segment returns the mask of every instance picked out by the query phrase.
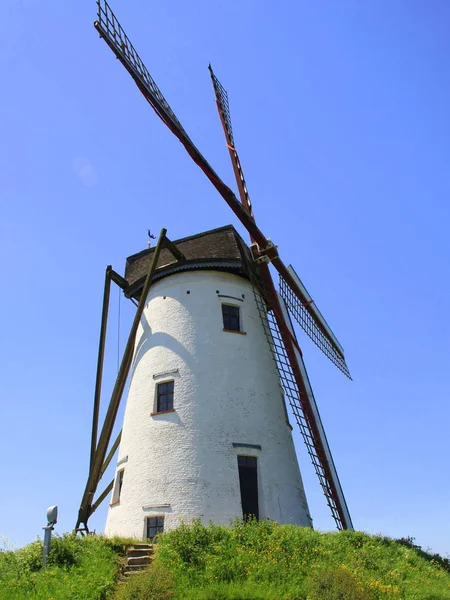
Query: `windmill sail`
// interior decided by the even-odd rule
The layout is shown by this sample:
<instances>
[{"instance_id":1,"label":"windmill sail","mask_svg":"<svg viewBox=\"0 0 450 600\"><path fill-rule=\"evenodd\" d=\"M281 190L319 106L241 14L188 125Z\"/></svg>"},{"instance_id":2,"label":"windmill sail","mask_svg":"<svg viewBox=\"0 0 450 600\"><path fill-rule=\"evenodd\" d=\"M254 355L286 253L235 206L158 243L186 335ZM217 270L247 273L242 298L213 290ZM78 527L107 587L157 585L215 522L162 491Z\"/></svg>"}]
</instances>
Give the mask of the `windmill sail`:
<instances>
[{"instance_id":1,"label":"windmill sail","mask_svg":"<svg viewBox=\"0 0 450 600\"><path fill-rule=\"evenodd\" d=\"M287 268L279 256L276 248L257 226L255 222L240 162L234 144L227 94L211 71L219 109L241 198L241 203L234 193L219 177L191 140L155 83L105 0L98 0L98 19L94 24L100 35L127 70L146 99L161 119L179 140L193 160L203 171L248 231L253 242L252 247L253 255L266 286L270 291L264 302L270 309L267 317L271 323L268 330L272 340L273 351L285 392L298 423L329 505L339 529L353 528L335 470L297 343L288 326L282 310L282 305L276 293L267 263L271 262L280 275L282 294L290 311L324 352L345 374L349 374L341 348L322 316L315 308L309 296L296 275Z\"/></svg>"},{"instance_id":2,"label":"windmill sail","mask_svg":"<svg viewBox=\"0 0 450 600\"><path fill-rule=\"evenodd\" d=\"M348 529L353 530L353 526L322 423L317 406L301 354L294 346L295 357L294 357L295 367L289 356L285 334L281 331L280 320L286 324L294 340L295 336L283 299L279 298L279 304L283 313L277 317L276 313L264 300L259 290L255 286L254 290L255 298L262 323L280 378L280 382L287 400L294 416L333 517L339 530Z\"/></svg>"},{"instance_id":3,"label":"windmill sail","mask_svg":"<svg viewBox=\"0 0 450 600\"><path fill-rule=\"evenodd\" d=\"M280 272L280 291L293 316L314 342L335 365L346 375L351 378L348 368L345 362L343 349L308 293L292 266L285 267L278 256L273 264ZM217 105L232 163L242 203L248 210L253 217L252 206L240 161L235 145L227 92L215 74L211 66L209 68L214 88ZM283 278L283 272L280 268L285 270Z\"/></svg>"},{"instance_id":4,"label":"windmill sail","mask_svg":"<svg viewBox=\"0 0 450 600\"><path fill-rule=\"evenodd\" d=\"M220 178L189 137L148 71L114 14L106 0L98 0L98 18L94 25L101 36L132 77L141 92L157 114L183 145L190 156L206 175L248 231L253 241L258 244L262 256L270 254L270 260L294 296L287 299L287 293L283 291L288 305L296 319L302 317L314 340L330 359L349 377L349 372L339 348L324 327L298 285L295 279L278 255L276 249L257 226L254 219L252 209L239 160L235 150L229 108L226 93L216 78L212 80L217 85L218 106L222 106L225 116L226 130L229 136L233 166L238 169L236 177L241 194L241 203L233 192ZM305 307L305 315L300 309L294 297ZM307 317L306 312L312 320Z\"/></svg>"},{"instance_id":5,"label":"windmill sail","mask_svg":"<svg viewBox=\"0 0 450 600\"><path fill-rule=\"evenodd\" d=\"M304 286L300 279L291 265L286 268L296 285L296 293L292 290L292 285L289 285L280 273L279 284L280 294L284 301L290 313L311 339L322 351L345 375L351 379L350 373L344 357L344 350Z\"/></svg>"},{"instance_id":6,"label":"windmill sail","mask_svg":"<svg viewBox=\"0 0 450 600\"><path fill-rule=\"evenodd\" d=\"M229 106L228 95L226 91L214 73L210 64L209 68L214 89L219 114L225 134L227 146L229 150L231 160L242 203L252 217L253 215L252 204L249 195L245 179L238 154L235 146L231 120L231 115Z\"/></svg>"},{"instance_id":7,"label":"windmill sail","mask_svg":"<svg viewBox=\"0 0 450 600\"><path fill-rule=\"evenodd\" d=\"M301 433L328 504L338 529L354 529L335 467L303 360L297 344L284 300L277 296L268 265L262 263L259 267L259 281L254 281L255 297L264 330L280 377L280 381ZM235 146L227 92L209 66L215 93L217 105L242 203L253 217L251 204L241 164ZM319 311L315 308L301 312L301 322L308 325L307 331L333 361L342 369L343 350L339 343ZM312 300L292 267L286 268L277 256L273 264L285 270L289 283L297 288L295 293L280 273L286 297L290 300L292 313L312 304ZM297 299L299 291L304 299L304 304ZM265 296L265 301L258 290Z\"/></svg>"},{"instance_id":8,"label":"windmill sail","mask_svg":"<svg viewBox=\"0 0 450 600\"><path fill-rule=\"evenodd\" d=\"M188 153L194 161L202 170L214 185L236 215L247 228L253 229L260 233L259 238L263 239L262 235L256 227L253 219L243 207L229 187L219 177L191 140L151 76L114 14L106 0L97 0L98 10L98 17L94 24L101 37L107 44L129 73L144 96L156 113L183 145Z\"/></svg>"},{"instance_id":9,"label":"windmill sail","mask_svg":"<svg viewBox=\"0 0 450 600\"><path fill-rule=\"evenodd\" d=\"M168 126L172 125L184 137L189 140L188 136L159 89L129 39L110 7L106 0L97 0L98 12L98 19L94 24L102 37L128 70L139 87L159 116Z\"/></svg>"},{"instance_id":10,"label":"windmill sail","mask_svg":"<svg viewBox=\"0 0 450 600\"><path fill-rule=\"evenodd\" d=\"M294 348L302 379L310 408L313 415L315 428L318 436L320 437L321 443L327 463L327 469L321 468L325 473L319 476L320 481L333 515L339 528L348 529L353 529L353 525L331 452L322 422L301 352ZM280 303L282 307L283 313L291 333L295 339L295 334L286 305L282 299ZM329 477L332 481L332 489L335 493L331 493L330 498L325 492L325 488L329 493L330 487L326 480Z\"/></svg>"}]
</instances>

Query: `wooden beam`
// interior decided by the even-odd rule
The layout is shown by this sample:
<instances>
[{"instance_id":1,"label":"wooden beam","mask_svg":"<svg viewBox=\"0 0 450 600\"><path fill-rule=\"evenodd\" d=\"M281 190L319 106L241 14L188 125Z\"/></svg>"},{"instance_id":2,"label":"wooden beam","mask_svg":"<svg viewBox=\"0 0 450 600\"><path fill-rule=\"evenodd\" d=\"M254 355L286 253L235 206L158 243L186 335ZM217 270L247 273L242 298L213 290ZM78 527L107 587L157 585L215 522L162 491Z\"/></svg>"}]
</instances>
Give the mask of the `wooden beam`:
<instances>
[{"instance_id":1,"label":"wooden beam","mask_svg":"<svg viewBox=\"0 0 450 600\"><path fill-rule=\"evenodd\" d=\"M114 478L107 487L95 502L92 506L90 513L91 514L95 512L95 511L98 507L104 500L111 491L113 487L114 483Z\"/></svg>"},{"instance_id":2,"label":"wooden beam","mask_svg":"<svg viewBox=\"0 0 450 600\"><path fill-rule=\"evenodd\" d=\"M162 228L151 262L140 298L128 339L105 418L92 465L80 506L77 522L75 529L78 529L82 522L87 529L87 522L91 513L93 498L97 488L103 463L105 462L105 458L123 392L131 365L134 351L136 333L143 313L147 297L152 281L152 276L156 268L167 230Z\"/></svg>"},{"instance_id":3,"label":"wooden beam","mask_svg":"<svg viewBox=\"0 0 450 600\"><path fill-rule=\"evenodd\" d=\"M101 393L103 369L106 334L109 306L112 266L107 266L105 274L105 279L101 322L96 377L94 399L91 440L90 463L90 469L92 469L97 444L98 424L99 410Z\"/></svg>"},{"instance_id":4,"label":"wooden beam","mask_svg":"<svg viewBox=\"0 0 450 600\"><path fill-rule=\"evenodd\" d=\"M182 260L186 260L184 255L176 246L176 245L167 238L165 238L164 242L164 246L168 249L177 261Z\"/></svg>"},{"instance_id":5,"label":"wooden beam","mask_svg":"<svg viewBox=\"0 0 450 600\"><path fill-rule=\"evenodd\" d=\"M118 286L124 290L128 288L130 286L129 285L126 279L113 270L111 270L111 278Z\"/></svg>"},{"instance_id":6,"label":"wooden beam","mask_svg":"<svg viewBox=\"0 0 450 600\"><path fill-rule=\"evenodd\" d=\"M104 473L108 467L115 453L116 452L121 440L122 430L121 430L118 435L111 449L102 466L99 479L101 479L102 478Z\"/></svg>"}]
</instances>

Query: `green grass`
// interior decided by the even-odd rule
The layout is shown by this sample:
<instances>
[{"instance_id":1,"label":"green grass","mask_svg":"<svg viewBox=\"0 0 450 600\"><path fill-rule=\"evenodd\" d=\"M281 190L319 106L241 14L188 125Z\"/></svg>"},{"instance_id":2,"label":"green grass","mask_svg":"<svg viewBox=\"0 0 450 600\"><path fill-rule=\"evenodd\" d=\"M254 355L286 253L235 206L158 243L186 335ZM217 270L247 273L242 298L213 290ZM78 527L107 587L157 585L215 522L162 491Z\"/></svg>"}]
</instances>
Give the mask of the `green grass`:
<instances>
[{"instance_id":1,"label":"green grass","mask_svg":"<svg viewBox=\"0 0 450 600\"><path fill-rule=\"evenodd\" d=\"M197 523L160 536L156 563L168 570L172 576L176 600L368 600L377 599L426 600L450 600L450 577L448 560L429 555L406 541L399 543L387 538L370 536L359 532L321 533L310 529L264 521L254 522L236 523L231 527L212 526L205 527Z\"/></svg>"},{"instance_id":2,"label":"green grass","mask_svg":"<svg viewBox=\"0 0 450 600\"><path fill-rule=\"evenodd\" d=\"M48 568L41 569L42 542L36 542L16 552L0 552L0 600L273 600L450 600L450 560L425 552L409 540L396 541L383 537L354 532L321 533L310 529L264 521L237 522L230 527L193 524L159 536L154 564L144 573L133 577L128 584L115 587L125 547L134 540L108 540L99 536L76 538L70 535L54 539Z\"/></svg>"},{"instance_id":3,"label":"green grass","mask_svg":"<svg viewBox=\"0 0 450 600\"><path fill-rule=\"evenodd\" d=\"M41 569L43 541L37 541L17 551L0 551L0 600L105 600L110 597L115 585L127 541L118 539L108 540L100 536L76 537L72 535L53 538L47 569Z\"/></svg>"}]
</instances>

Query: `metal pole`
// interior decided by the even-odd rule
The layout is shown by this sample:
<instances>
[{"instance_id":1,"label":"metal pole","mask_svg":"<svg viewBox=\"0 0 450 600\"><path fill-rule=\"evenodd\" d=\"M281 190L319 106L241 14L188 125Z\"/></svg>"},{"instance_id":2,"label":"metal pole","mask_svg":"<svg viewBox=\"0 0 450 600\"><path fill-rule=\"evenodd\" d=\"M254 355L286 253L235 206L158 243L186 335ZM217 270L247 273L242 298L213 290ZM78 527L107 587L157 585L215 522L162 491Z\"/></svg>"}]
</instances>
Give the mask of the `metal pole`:
<instances>
[{"instance_id":1,"label":"metal pole","mask_svg":"<svg viewBox=\"0 0 450 600\"><path fill-rule=\"evenodd\" d=\"M46 566L51 544L51 533L54 528L54 526L57 522L58 512L58 507L55 505L47 508L47 513L46 511L47 519L47 526L43 527L44 531L44 536L43 555L42 562L44 567Z\"/></svg>"},{"instance_id":2,"label":"metal pole","mask_svg":"<svg viewBox=\"0 0 450 600\"><path fill-rule=\"evenodd\" d=\"M131 366L134 350L136 333L141 319L152 280L153 273L156 268L163 243L167 230L162 228L153 256L141 294L120 367L99 439L93 462L83 496L75 529L79 529L81 522L87 527L87 521L90 514L92 502L98 483L102 466L104 462L107 449L109 443L128 374Z\"/></svg>"},{"instance_id":3,"label":"metal pole","mask_svg":"<svg viewBox=\"0 0 450 600\"><path fill-rule=\"evenodd\" d=\"M50 525L43 527L44 531L44 540L43 553L43 557L42 561L43 567L46 567L47 563L47 559L50 551L51 543L51 533L54 528L54 527Z\"/></svg>"}]
</instances>

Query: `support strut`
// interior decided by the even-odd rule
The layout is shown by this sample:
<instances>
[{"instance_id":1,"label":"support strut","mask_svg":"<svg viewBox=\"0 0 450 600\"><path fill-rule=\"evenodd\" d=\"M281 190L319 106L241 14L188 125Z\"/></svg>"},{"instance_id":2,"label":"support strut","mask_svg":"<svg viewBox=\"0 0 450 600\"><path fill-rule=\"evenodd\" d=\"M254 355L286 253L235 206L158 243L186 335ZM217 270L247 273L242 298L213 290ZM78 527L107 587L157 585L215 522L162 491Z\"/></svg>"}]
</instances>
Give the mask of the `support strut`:
<instances>
[{"instance_id":1,"label":"support strut","mask_svg":"<svg viewBox=\"0 0 450 600\"><path fill-rule=\"evenodd\" d=\"M93 505L92 505L90 514L92 515L98 507L101 504L111 491L113 487L114 483L114 479L113 479L99 497Z\"/></svg>"},{"instance_id":2,"label":"support strut","mask_svg":"<svg viewBox=\"0 0 450 600\"><path fill-rule=\"evenodd\" d=\"M99 479L101 479L102 478L112 459L119 446L121 440L122 430L121 430L118 435L105 460L102 466Z\"/></svg>"},{"instance_id":3,"label":"support strut","mask_svg":"<svg viewBox=\"0 0 450 600\"><path fill-rule=\"evenodd\" d=\"M103 426L93 458L87 482L82 499L75 529L80 531L80 525L84 524L84 529L88 531L87 521L92 513L94 495L97 488L109 443L122 396L131 365L134 351L136 333L143 313L147 297L152 281L152 276L156 268L167 230L162 228L148 271L130 332L105 418Z\"/></svg>"},{"instance_id":4,"label":"support strut","mask_svg":"<svg viewBox=\"0 0 450 600\"><path fill-rule=\"evenodd\" d=\"M91 441L90 464L90 469L92 469L97 444L98 424L99 411L101 392L105 345L110 294L111 280L111 274L112 268L110 265L106 267L103 301L101 324L98 354L96 380L95 387Z\"/></svg>"}]
</instances>

